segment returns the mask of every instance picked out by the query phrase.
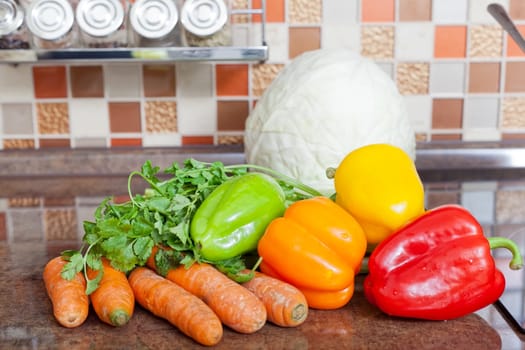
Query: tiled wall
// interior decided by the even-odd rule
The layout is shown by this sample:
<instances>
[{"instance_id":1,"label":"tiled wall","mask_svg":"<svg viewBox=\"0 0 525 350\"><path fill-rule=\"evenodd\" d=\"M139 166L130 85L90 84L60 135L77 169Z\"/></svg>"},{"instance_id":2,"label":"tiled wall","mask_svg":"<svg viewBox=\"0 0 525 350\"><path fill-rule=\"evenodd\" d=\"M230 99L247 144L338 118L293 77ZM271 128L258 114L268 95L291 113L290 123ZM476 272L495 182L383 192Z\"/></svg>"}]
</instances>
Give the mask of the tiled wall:
<instances>
[{"instance_id":1,"label":"tiled wall","mask_svg":"<svg viewBox=\"0 0 525 350\"><path fill-rule=\"evenodd\" d=\"M374 60L391 75L406 100L413 125L421 142L437 140L489 141L518 138L525 140L525 56L487 12L485 7L491 2L499 2L507 9L521 31L525 34L525 0L268 0L266 35L270 51L269 60L263 63L220 62L147 64L94 62L48 65L0 65L0 149L64 147L68 148L137 146L142 147L242 143L244 122L257 99L279 71L295 57L304 51L332 47L348 47ZM261 32L260 21L245 16L234 18L234 44L242 46L260 44ZM234 8L259 7L260 0L234 0Z\"/></svg>"}]
</instances>

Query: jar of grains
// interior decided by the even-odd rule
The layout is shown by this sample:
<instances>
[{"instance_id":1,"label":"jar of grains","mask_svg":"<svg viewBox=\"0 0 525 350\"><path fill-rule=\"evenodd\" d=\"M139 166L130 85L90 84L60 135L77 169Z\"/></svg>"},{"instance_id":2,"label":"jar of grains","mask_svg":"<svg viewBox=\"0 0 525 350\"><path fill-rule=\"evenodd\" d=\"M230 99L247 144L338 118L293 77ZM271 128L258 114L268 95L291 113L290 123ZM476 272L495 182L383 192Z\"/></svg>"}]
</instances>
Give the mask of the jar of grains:
<instances>
[{"instance_id":1,"label":"jar of grains","mask_svg":"<svg viewBox=\"0 0 525 350\"><path fill-rule=\"evenodd\" d=\"M79 29L79 35L82 46L92 48L108 48L123 47L127 46L128 38L126 22L128 6L126 0L79 0L76 10L76 18Z\"/></svg>"},{"instance_id":2,"label":"jar of grains","mask_svg":"<svg viewBox=\"0 0 525 350\"><path fill-rule=\"evenodd\" d=\"M0 0L0 49L27 49L30 47L29 42L29 34L24 22L24 12L22 6L14 0Z\"/></svg>"},{"instance_id":3,"label":"jar of grains","mask_svg":"<svg viewBox=\"0 0 525 350\"><path fill-rule=\"evenodd\" d=\"M131 40L133 45L139 47L157 47L180 46L181 40L179 26L178 27L179 15L175 0L137 0L132 4L129 16L132 36Z\"/></svg>"},{"instance_id":4,"label":"jar of grains","mask_svg":"<svg viewBox=\"0 0 525 350\"><path fill-rule=\"evenodd\" d=\"M34 0L27 9L26 20L27 25L32 35L32 42L34 47L42 49L48 49L65 48L74 46L75 40L73 32L74 16L74 12L72 7L68 0Z\"/></svg>"},{"instance_id":5,"label":"jar of grains","mask_svg":"<svg viewBox=\"0 0 525 350\"><path fill-rule=\"evenodd\" d=\"M181 23L184 29L183 42L184 46L203 46L207 47L222 46L227 46L231 45L231 27L229 17L229 2L222 0L185 0L181 10Z\"/></svg>"}]
</instances>

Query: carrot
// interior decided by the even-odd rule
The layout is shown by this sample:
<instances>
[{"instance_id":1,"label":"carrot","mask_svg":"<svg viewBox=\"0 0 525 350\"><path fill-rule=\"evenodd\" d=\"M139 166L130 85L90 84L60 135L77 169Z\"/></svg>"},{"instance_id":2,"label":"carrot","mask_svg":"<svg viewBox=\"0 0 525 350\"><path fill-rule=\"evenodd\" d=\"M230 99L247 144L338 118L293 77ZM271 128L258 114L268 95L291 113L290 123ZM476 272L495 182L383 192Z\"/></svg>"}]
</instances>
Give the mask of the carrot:
<instances>
[{"instance_id":1,"label":"carrot","mask_svg":"<svg viewBox=\"0 0 525 350\"><path fill-rule=\"evenodd\" d=\"M216 314L201 300L174 283L164 278L153 271L145 267L137 267L130 274L128 278L135 295L137 302L155 315L165 319L175 326L185 334L201 344L209 346L217 344L221 340L223 333L222 325Z\"/></svg>"},{"instance_id":2,"label":"carrot","mask_svg":"<svg viewBox=\"0 0 525 350\"><path fill-rule=\"evenodd\" d=\"M308 305L304 294L298 289L290 284L260 272L255 272L255 276L249 281L242 284L242 285L262 300L266 308L268 320L276 325L284 327L293 327L298 326L306 320L308 313Z\"/></svg>"},{"instance_id":3,"label":"carrot","mask_svg":"<svg viewBox=\"0 0 525 350\"><path fill-rule=\"evenodd\" d=\"M240 333L250 334L255 332L262 328L266 322L267 318L266 309L262 301L248 290L229 278L210 264L204 263L194 263L188 268L181 266L170 269L165 277L174 282L201 299L215 312L223 324ZM155 259L154 257L158 249L156 246L146 264L150 267L156 269Z\"/></svg>"},{"instance_id":4,"label":"carrot","mask_svg":"<svg viewBox=\"0 0 525 350\"><path fill-rule=\"evenodd\" d=\"M53 313L58 323L65 327L70 328L77 327L84 323L88 315L89 309L89 297L85 294L86 282L82 273L77 273L72 280L66 280L61 275L62 269L67 262L60 255L50 260L46 265L43 272L43 279L47 293L53 305Z\"/></svg>"},{"instance_id":5,"label":"carrot","mask_svg":"<svg viewBox=\"0 0 525 350\"><path fill-rule=\"evenodd\" d=\"M95 279L98 273L103 273L97 289L92 292L89 296L93 308L100 319L104 322L113 326L121 326L127 323L133 314L135 301L133 292L126 276L124 273L112 267L108 259L102 258L103 269L99 271L95 271L88 267L87 274L89 279Z\"/></svg>"}]
</instances>

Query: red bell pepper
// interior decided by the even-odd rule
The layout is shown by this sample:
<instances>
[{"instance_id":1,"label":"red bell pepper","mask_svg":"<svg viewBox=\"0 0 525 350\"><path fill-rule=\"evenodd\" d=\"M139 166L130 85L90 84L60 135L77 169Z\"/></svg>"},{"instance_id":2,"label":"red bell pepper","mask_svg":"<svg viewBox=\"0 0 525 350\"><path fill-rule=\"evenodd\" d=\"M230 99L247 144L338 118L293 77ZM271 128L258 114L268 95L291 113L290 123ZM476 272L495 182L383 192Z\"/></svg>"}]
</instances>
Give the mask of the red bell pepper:
<instances>
[{"instance_id":1,"label":"red bell pepper","mask_svg":"<svg viewBox=\"0 0 525 350\"><path fill-rule=\"evenodd\" d=\"M499 237L485 237L481 226L472 214L463 207L456 205L445 205L428 211L399 229L379 244L370 255L368 264L369 273L364 282L364 290L367 300L387 314L394 316L432 320L445 320L457 318L476 311L496 301L504 291L505 279L501 271L496 268L491 252L493 248L505 247L512 252L511 269L518 269L522 267L522 258L517 245L510 239Z\"/></svg>"}]
</instances>

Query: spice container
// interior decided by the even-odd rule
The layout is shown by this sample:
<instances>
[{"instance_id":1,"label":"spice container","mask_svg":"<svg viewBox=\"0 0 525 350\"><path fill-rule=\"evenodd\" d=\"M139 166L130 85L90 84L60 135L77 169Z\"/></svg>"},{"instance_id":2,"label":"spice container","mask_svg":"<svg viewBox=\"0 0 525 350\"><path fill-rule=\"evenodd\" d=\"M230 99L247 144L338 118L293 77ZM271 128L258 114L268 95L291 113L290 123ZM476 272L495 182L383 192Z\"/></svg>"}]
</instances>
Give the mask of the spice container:
<instances>
[{"instance_id":1,"label":"spice container","mask_svg":"<svg viewBox=\"0 0 525 350\"><path fill-rule=\"evenodd\" d=\"M0 49L29 49L29 34L24 23L24 12L21 6L13 0L0 0Z\"/></svg>"},{"instance_id":2,"label":"spice container","mask_svg":"<svg viewBox=\"0 0 525 350\"><path fill-rule=\"evenodd\" d=\"M126 25L127 7L127 2L116 0L80 0L76 9L76 16L81 42L84 47L96 48L127 47L127 29Z\"/></svg>"},{"instance_id":3,"label":"spice container","mask_svg":"<svg viewBox=\"0 0 525 350\"><path fill-rule=\"evenodd\" d=\"M184 29L183 42L186 46L203 46L207 47L222 46L226 46L231 45L231 27L230 27L228 3L222 0L185 0L181 10L181 23Z\"/></svg>"},{"instance_id":4,"label":"spice container","mask_svg":"<svg viewBox=\"0 0 525 350\"><path fill-rule=\"evenodd\" d=\"M139 47L155 47L180 46L180 31L177 25L179 18L178 10L174 0L137 0L131 7L129 16L132 36L132 44Z\"/></svg>"},{"instance_id":5,"label":"spice container","mask_svg":"<svg viewBox=\"0 0 525 350\"><path fill-rule=\"evenodd\" d=\"M51 49L72 47L75 43L73 34L74 14L71 4L66 0L35 0L28 6L26 17L26 24L32 35L32 42L34 47L44 49Z\"/></svg>"}]
</instances>

